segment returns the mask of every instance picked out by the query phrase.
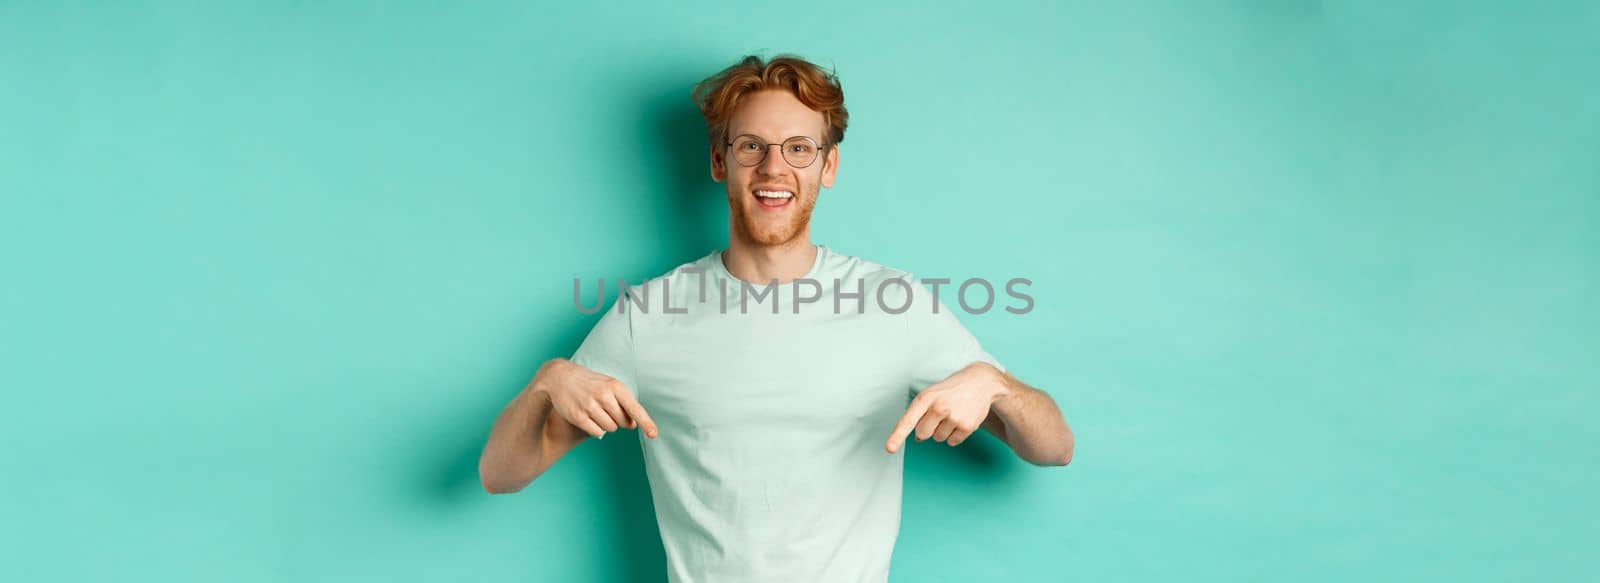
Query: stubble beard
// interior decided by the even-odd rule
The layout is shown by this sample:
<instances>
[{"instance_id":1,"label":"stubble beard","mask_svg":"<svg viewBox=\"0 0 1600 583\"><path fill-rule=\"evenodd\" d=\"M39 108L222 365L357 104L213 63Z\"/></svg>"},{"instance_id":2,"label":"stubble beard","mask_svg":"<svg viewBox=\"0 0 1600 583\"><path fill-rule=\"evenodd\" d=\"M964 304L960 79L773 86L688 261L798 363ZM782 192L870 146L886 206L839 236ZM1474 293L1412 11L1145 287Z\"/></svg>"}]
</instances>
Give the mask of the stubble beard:
<instances>
[{"instance_id":1,"label":"stubble beard","mask_svg":"<svg viewBox=\"0 0 1600 583\"><path fill-rule=\"evenodd\" d=\"M800 205L798 209L793 209L787 222L774 226L759 220L761 210L755 207L756 203L746 200L744 205L740 206L734 226L737 232L754 244L765 247L776 247L793 243L804 231L812 215L816 199L815 193L793 202Z\"/></svg>"}]
</instances>

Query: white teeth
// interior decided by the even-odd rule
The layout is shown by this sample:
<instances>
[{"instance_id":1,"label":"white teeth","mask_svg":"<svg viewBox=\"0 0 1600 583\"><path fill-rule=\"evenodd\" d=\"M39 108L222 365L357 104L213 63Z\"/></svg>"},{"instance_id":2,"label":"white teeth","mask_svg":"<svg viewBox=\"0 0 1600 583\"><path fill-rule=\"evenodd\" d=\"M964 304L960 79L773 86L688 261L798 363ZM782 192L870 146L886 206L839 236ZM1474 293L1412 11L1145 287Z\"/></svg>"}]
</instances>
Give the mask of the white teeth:
<instances>
[{"instance_id":1,"label":"white teeth","mask_svg":"<svg viewBox=\"0 0 1600 583\"><path fill-rule=\"evenodd\" d=\"M793 193L786 191L778 191L758 190L754 192L758 197L767 198L793 198Z\"/></svg>"}]
</instances>

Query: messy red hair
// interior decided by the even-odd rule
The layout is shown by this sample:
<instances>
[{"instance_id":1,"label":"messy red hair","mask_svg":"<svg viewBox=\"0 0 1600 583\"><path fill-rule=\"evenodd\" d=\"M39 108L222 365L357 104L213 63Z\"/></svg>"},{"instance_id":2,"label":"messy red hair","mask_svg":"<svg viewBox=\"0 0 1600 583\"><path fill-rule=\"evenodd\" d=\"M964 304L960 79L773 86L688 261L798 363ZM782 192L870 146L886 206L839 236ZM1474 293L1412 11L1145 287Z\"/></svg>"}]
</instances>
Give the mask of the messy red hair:
<instances>
[{"instance_id":1,"label":"messy red hair","mask_svg":"<svg viewBox=\"0 0 1600 583\"><path fill-rule=\"evenodd\" d=\"M728 124L736 107L747 94L768 89L787 90L806 106L823 114L826 134L824 146L842 142L848 119L842 88L836 74L794 55L783 54L765 62L757 55L746 56L737 63L702 81L694 87L692 94L706 122L708 139L717 153L722 153L727 138Z\"/></svg>"}]
</instances>

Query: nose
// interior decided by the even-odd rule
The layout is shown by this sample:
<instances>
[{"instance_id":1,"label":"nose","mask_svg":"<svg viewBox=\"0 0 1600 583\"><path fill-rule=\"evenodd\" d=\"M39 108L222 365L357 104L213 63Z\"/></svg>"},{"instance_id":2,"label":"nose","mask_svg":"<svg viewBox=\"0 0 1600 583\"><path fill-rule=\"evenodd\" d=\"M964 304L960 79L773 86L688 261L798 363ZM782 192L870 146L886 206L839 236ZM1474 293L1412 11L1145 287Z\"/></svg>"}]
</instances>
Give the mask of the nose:
<instances>
[{"instance_id":1,"label":"nose","mask_svg":"<svg viewBox=\"0 0 1600 583\"><path fill-rule=\"evenodd\" d=\"M788 163L784 158L782 152L782 143L777 144L768 144L766 154L763 160L759 166L763 173L769 175L777 175L782 173L782 171L788 167ZM778 148L778 151L773 151L774 147Z\"/></svg>"}]
</instances>

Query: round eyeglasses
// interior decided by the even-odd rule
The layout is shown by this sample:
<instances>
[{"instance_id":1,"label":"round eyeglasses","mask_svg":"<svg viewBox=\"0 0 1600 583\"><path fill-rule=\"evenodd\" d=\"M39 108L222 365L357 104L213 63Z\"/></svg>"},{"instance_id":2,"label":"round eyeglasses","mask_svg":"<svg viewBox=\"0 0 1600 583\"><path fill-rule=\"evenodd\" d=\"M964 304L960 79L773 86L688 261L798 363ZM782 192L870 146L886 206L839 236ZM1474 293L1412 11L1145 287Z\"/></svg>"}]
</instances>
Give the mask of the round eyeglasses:
<instances>
[{"instance_id":1,"label":"round eyeglasses","mask_svg":"<svg viewBox=\"0 0 1600 583\"><path fill-rule=\"evenodd\" d=\"M764 161L772 144L769 144L759 137L746 134L737 137L726 144L732 157L742 165L747 167L758 165ZM806 168L814 163L826 146L820 146L811 138L804 136L796 136L787 139L781 143L783 158L792 166L798 168Z\"/></svg>"}]
</instances>

